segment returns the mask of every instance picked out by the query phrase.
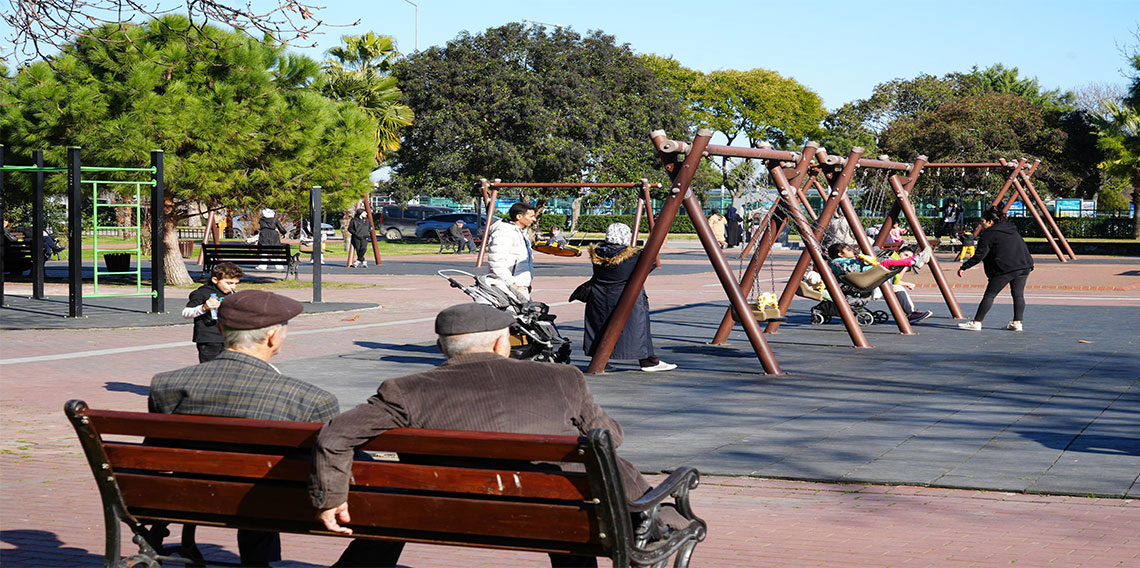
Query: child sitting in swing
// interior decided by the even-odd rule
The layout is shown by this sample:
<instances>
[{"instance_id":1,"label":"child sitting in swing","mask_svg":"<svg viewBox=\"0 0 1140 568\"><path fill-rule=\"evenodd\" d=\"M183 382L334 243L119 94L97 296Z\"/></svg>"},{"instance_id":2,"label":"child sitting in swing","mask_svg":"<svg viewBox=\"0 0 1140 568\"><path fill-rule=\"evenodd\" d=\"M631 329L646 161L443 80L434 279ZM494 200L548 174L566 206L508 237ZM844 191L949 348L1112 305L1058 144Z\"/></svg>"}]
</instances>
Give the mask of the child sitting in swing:
<instances>
[{"instance_id":1,"label":"child sitting in swing","mask_svg":"<svg viewBox=\"0 0 1140 568\"><path fill-rule=\"evenodd\" d=\"M833 273L838 277L854 272L863 272L877 264L889 269L900 267L907 267L915 271L921 269L929 260L932 254L929 246L916 255L909 250L899 252L900 259L887 259L879 260L859 253L849 244L838 242L832 244L828 249L828 255L832 258L828 263Z\"/></svg>"}]
</instances>

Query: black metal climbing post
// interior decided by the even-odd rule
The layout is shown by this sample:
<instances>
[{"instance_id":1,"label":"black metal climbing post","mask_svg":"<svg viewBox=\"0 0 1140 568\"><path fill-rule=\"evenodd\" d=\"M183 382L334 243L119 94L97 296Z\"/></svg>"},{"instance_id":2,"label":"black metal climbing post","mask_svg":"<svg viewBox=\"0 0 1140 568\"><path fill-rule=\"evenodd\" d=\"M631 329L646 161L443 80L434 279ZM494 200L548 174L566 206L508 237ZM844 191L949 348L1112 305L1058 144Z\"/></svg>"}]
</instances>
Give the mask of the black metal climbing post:
<instances>
[{"instance_id":1,"label":"black metal climbing post","mask_svg":"<svg viewBox=\"0 0 1140 568\"><path fill-rule=\"evenodd\" d=\"M82 218L81 209L82 201L81 178L81 152L79 147L69 147L67 152L68 174L68 245L70 249L69 254L69 317L83 317L82 310Z\"/></svg>"}]
</instances>

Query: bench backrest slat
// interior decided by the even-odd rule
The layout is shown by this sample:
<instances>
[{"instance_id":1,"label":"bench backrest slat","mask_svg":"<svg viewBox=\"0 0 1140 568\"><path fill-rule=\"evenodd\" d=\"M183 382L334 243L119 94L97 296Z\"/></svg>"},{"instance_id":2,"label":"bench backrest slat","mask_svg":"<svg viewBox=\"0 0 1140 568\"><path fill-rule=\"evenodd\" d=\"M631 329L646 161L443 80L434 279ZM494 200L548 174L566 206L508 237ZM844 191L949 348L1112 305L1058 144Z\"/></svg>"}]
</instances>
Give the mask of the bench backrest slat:
<instances>
[{"instance_id":1,"label":"bench backrest slat","mask_svg":"<svg viewBox=\"0 0 1140 568\"><path fill-rule=\"evenodd\" d=\"M428 531L453 534L455 540L462 541L469 535L488 537L512 537L564 541L582 544L594 541L596 536L592 520L592 506L584 503L574 505L479 499L445 496L427 496L396 493L353 491L349 497L349 508L353 517L352 526L367 525L376 534L395 534L399 531ZM131 510L141 518L173 517L167 513L198 513L237 519L241 517L311 523L315 532L323 527L315 520L315 510L308 504L307 489L301 484L280 486L221 480L149 476L121 473L116 476L123 495ZM211 499L200 499L200 495L210 495Z\"/></svg>"},{"instance_id":2,"label":"bench backrest slat","mask_svg":"<svg viewBox=\"0 0 1140 568\"><path fill-rule=\"evenodd\" d=\"M381 487L405 490L428 491L583 501L590 499L590 491L584 474L566 472L520 471L516 469L459 468L442 465L422 465L381 461L369 462L360 461L353 465L353 485L360 487ZM304 457L148 446L110 442L105 442L105 448L113 470L141 470L177 474L218 475L222 471L229 478L256 478L307 483L311 463Z\"/></svg>"}]
</instances>

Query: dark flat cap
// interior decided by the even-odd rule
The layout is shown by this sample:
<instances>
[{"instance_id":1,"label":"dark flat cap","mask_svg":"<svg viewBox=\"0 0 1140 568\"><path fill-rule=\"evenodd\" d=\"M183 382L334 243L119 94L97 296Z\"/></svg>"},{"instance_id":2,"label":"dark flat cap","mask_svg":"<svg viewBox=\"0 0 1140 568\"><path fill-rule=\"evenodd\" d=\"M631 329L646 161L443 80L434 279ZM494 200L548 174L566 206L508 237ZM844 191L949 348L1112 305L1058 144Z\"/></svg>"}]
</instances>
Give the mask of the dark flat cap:
<instances>
[{"instance_id":1,"label":"dark flat cap","mask_svg":"<svg viewBox=\"0 0 1140 568\"><path fill-rule=\"evenodd\" d=\"M229 329L257 329L285 323L303 311L303 305L299 302L287 297L263 290L247 290L234 293L224 298L218 310L219 325Z\"/></svg>"},{"instance_id":2,"label":"dark flat cap","mask_svg":"<svg viewBox=\"0 0 1140 568\"><path fill-rule=\"evenodd\" d=\"M466 303L448 307L439 313L435 321L435 332L439 335L453 335L498 330L509 327L514 321L513 317L507 313L487 305L474 303Z\"/></svg>"}]
</instances>

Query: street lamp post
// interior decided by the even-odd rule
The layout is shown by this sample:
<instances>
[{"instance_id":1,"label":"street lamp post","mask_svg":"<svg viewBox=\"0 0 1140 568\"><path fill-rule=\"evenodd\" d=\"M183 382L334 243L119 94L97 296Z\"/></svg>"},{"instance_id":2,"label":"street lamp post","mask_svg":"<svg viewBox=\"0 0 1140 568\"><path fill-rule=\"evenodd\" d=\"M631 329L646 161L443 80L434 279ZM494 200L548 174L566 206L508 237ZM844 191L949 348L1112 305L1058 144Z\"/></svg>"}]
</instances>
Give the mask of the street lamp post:
<instances>
[{"instance_id":1,"label":"street lamp post","mask_svg":"<svg viewBox=\"0 0 1140 568\"><path fill-rule=\"evenodd\" d=\"M415 19L415 42L414 46L417 53L418 51L418 5L410 0L403 0L414 7Z\"/></svg>"}]
</instances>

